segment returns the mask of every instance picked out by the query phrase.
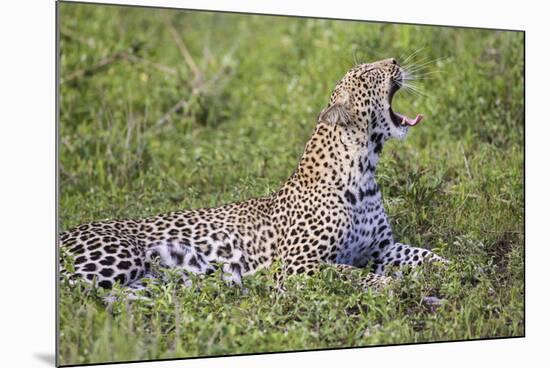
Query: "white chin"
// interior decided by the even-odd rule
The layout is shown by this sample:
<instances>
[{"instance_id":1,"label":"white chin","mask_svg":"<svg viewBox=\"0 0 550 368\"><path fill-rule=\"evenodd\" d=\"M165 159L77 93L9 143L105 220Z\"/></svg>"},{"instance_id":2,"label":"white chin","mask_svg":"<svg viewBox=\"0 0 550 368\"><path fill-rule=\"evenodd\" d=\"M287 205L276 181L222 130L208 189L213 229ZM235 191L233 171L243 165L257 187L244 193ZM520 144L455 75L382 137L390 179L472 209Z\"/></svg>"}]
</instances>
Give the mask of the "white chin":
<instances>
[{"instance_id":1,"label":"white chin","mask_svg":"<svg viewBox=\"0 0 550 368\"><path fill-rule=\"evenodd\" d=\"M399 140L404 140L408 134L409 128L408 126L399 126L399 127L394 125L393 122L390 122L391 126L391 136Z\"/></svg>"},{"instance_id":2,"label":"white chin","mask_svg":"<svg viewBox=\"0 0 550 368\"><path fill-rule=\"evenodd\" d=\"M399 128L399 133L397 137L396 138L400 140L404 140L408 134L409 128L408 126L404 126L403 128Z\"/></svg>"}]
</instances>

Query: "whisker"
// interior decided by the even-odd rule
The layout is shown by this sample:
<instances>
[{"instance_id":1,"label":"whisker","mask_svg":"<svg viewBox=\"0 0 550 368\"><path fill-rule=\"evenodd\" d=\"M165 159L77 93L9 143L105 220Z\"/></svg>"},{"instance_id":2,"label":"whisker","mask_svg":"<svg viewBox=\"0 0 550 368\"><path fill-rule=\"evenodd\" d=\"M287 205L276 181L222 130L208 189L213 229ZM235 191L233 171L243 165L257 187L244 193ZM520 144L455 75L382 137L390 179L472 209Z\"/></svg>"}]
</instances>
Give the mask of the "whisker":
<instances>
[{"instance_id":1,"label":"whisker","mask_svg":"<svg viewBox=\"0 0 550 368\"><path fill-rule=\"evenodd\" d=\"M428 98L432 97L430 95L426 93L413 90L404 89L405 93L407 93L416 97L423 98Z\"/></svg>"},{"instance_id":2,"label":"whisker","mask_svg":"<svg viewBox=\"0 0 550 368\"><path fill-rule=\"evenodd\" d=\"M412 87L409 85L403 87L403 90L412 94L423 97L431 97L430 94L429 94L423 90L422 90L417 87Z\"/></svg>"},{"instance_id":3,"label":"whisker","mask_svg":"<svg viewBox=\"0 0 550 368\"><path fill-rule=\"evenodd\" d=\"M413 82L425 80L432 79L434 75L438 75L442 71L436 69L431 71L431 66L438 61L447 59L449 57L440 57L430 60L423 59L420 63L410 63L403 67L403 75L402 86L407 92L426 97L430 97L425 92L415 85L410 82Z\"/></svg>"},{"instance_id":4,"label":"whisker","mask_svg":"<svg viewBox=\"0 0 550 368\"><path fill-rule=\"evenodd\" d=\"M407 80L405 80L400 83L400 87L404 89L404 90L408 92L415 93L415 94L427 97L429 96L426 92L419 87Z\"/></svg>"},{"instance_id":5,"label":"whisker","mask_svg":"<svg viewBox=\"0 0 550 368\"><path fill-rule=\"evenodd\" d=\"M417 63L412 65L411 67L405 69L412 71L410 72L413 72L426 67L431 64L447 59L449 58L447 57L441 57L431 60L425 61L419 64Z\"/></svg>"},{"instance_id":6,"label":"whisker","mask_svg":"<svg viewBox=\"0 0 550 368\"><path fill-rule=\"evenodd\" d=\"M434 78L430 76L426 76L424 77L412 77L407 80L408 81L416 81L427 80L431 80Z\"/></svg>"},{"instance_id":7,"label":"whisker","mask_svg":"<svg viewBox=\"0 0 550 368\"><path fill-rule=\"evenodd\" d=\"M354 65L358 65L359 64L358 62L357 55L358 49L356 48L354 49L353 50L353 55L352 55L353 57Z\"/></svg>"},{"instance_id":8,"label":"whisker","mask_svg":"<svg viewBox=\"0 0 550 368\"><path fill-rule=\"evenodd\" d=\"M404 59L405 54L406 56L407 51L402 51L404 52L400 53L398 59L397 59L402 66L405 62L404 60L408 60L416 51L414 51L408 56Z\"/></svg>"},{"instance_id":9,"label":"whisker","mask_svg":"<svg viewBox=\"0 0 550 368\"><path fill-rule=\"evenodd\" d=\"M418 60L415 61L417 62L410 61L411 64L416 63L414 64L420 65L426 62L432 62L430 61L435 60L438 58L434 59L430 59L430 57L428 56L423 56Z\"/></svg>"},{"instance_id":10,"label":"whisker","mask_svg":"<svg viewBox=\"0 0 550 368\"><path fill-rule=\"evenodd\" d=\"M402 65L406 65L409 60L410 60L417 54L424 49L424 47L420 47L414 51L406 58L401 62Z\"/></svg>"},{"instance_id":11,"label":"whisker","mask_svg":"<svg viewBox=\"0 0 550 368\"><path fill-rule=\"evenodd\" d=\"M425 57L423 57L419 60L417 60L415 61L411 59L406 61L406 62L401 63L402 67L405 68L411 69L412 68L416 66L414 65L419 65L429 60L429 58Z\"/></svg>"},{"instance_id":12,"label":"whisker","mask_svg":"<svg viewBox=\"0 0 550 368\"><path fill-rule=\"evenodd\" d=\"M419 74L407 74L405 78L408 81L412 80L429 79L433 78L433 75L442 73L438 70L435 71L427 72Z\"/></svg>"}]
</instances>

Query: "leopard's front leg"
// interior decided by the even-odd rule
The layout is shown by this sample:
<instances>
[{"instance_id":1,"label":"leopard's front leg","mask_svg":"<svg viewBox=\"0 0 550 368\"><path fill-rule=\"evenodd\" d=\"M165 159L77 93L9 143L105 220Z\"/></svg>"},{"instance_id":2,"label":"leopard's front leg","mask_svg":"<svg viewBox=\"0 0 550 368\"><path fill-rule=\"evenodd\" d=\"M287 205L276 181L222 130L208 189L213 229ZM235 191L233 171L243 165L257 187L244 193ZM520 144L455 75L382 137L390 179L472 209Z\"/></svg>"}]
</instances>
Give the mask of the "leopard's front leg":
<instances>
[{"instance_id":1,"label":"leopard's front leg","mask_svg":"<svg viewBox=\"0 0 550 368\"><path fill-rule=\"evenodd\" d=\"M408 265L414 267L426 262L436 262L449 263L450 261L440 256L429 250L397 242L390 245L388 245L375 261L375 273L380 274L384 274L386 266L393 266L402 267Z\"/></svg>"}]
</instances>

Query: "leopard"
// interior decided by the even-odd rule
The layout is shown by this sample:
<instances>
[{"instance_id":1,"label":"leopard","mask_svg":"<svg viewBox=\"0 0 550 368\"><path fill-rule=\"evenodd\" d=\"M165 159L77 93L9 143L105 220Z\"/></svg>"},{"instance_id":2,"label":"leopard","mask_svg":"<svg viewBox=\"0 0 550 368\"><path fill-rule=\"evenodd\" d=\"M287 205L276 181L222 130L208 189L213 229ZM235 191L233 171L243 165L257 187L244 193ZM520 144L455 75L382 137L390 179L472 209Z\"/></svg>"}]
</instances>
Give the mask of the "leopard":
<instances>
[{"instance_id":1,"label":"leopard","mask_svg":"<svg viewBox=\"0 0 550 368\"><path fill-rule=\"evenodd\" d=\"M376 180L376 168L385 142L392 138L403 140L410 130L425 118L419 113L413 119L392 109L394 94L409 82L411 74L393 58L373 62L354 65L335 85L326 106L318 115L315 128L291 177L270 195L209 208L184 209L137 219L112 219L87 223L59 233L59 245L74 263L70 273L60 260L60 272L83 279L105 289L111 289L114 285L141 288L143 280L151 276L151 264L155 261L160 267L177 270L184 283L189 281L189 275L209 275L222 268L221 277L229 284L243 286L243 278L278 262L282 281L288 275L299 274L314 275L324 264L334 267L344 275L359 269L368 269L361 277L361 285L366 289L383 289L397 277L386 270L416 267L425 262L450 262L428 249L395 241L389 219L384 208L381 189Z\"/></svg>"}]
</instances>

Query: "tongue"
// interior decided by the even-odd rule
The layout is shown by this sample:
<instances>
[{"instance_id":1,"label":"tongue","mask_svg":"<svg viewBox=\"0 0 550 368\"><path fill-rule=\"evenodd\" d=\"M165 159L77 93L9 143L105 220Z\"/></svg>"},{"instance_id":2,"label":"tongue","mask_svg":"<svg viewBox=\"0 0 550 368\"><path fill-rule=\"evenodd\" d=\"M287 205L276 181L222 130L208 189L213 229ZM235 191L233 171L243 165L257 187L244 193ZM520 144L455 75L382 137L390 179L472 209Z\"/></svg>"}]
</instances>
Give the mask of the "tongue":
<instances>
[{"instance_id":1,"label":"tongue","mask_svg":"<svg viewBox=\"0 0 550 368\"><path fill-rule=\"evenodd\" d=\"M396 112L394 113L401 119L401 123L402 125L406 125L413 126L419 123L423 119L423 115L419 114L413 119L410 118L405 115L400 114Z\"/></svg>"}]
</instances>

